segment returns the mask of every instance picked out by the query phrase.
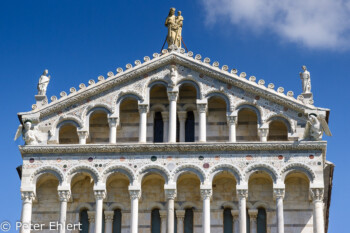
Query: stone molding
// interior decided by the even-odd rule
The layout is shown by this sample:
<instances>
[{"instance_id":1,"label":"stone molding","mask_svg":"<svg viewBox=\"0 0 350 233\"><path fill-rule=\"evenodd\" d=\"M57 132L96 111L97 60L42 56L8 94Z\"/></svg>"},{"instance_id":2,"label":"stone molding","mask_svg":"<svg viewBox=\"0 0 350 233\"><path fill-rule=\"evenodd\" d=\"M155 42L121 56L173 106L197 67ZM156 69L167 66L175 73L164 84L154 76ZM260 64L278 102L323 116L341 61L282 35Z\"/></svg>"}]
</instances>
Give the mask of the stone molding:
<instances>
[{"instance_id":1,"label":"stone molding","mask_svg":"<svg viewBox=\"0 0 350 233\"><path fill-rule=\"evenodd\" d=\"M167 143L159 144L100 144L78 145L79 144L61 145L49 145L19 146L22 156L29 154L43 154L88 153L120 153L141 152L139 153L148 152L192 152L204 151L208 152L213 151L253 151L255 150L260 151L277 150L282 151L295 150L299 151L308 150L321 150L325 152L327 144L327 141L302 141L300 142L268 142L236 143L181 143L171 144Z\"/></svg>"}]
</instances>

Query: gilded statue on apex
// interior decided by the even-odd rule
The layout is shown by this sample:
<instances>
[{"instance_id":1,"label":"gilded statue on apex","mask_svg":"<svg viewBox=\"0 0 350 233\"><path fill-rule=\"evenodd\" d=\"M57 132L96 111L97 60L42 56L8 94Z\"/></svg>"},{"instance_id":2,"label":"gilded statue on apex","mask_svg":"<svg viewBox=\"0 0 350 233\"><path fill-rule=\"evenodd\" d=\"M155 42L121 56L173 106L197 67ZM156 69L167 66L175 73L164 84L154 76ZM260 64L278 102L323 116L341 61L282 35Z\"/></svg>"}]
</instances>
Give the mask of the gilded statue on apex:
<instances>
[{"instance_id":1,"label":"gilded statue on apex","mask_svg":"<svg viewBox=\"0 0 350 233\"><path fill-rule=\"evenodd\" d=\"M169 12L168 16L166 19L165 25L168 29L167 39L168 47L175 44L179 49L181 47L182 35L182 31L183 21L184 19L182 15L181 16L181 11L178 11L178 15L176 17L175 14L175 8L171 8Z\"/></svg>"}]
</instances>

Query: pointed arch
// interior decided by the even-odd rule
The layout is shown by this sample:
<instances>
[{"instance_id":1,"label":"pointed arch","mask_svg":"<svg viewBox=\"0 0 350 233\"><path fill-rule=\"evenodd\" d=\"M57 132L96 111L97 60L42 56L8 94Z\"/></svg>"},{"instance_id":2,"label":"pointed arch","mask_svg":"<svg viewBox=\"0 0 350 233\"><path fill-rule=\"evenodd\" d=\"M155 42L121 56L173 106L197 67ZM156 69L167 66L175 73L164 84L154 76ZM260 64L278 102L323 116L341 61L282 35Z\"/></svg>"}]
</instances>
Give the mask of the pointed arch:
<instances>
[{"instance_id":1,"label":"pointed arch","mask_svg":"<svg viewBox=\"0 0 350 233\"><path fill-rule=\"evenodd\" d=\"M198 166L194 164L183 164L175 169L172 174L173 183L174 182L176 183L179 177L184 173L185 173L189 172L194 174L199 178L201 183L204 183L207 179L207 177L203 169Z\"/></svg>"},{"instance_id":2,"label":"pointed arch","mask_svg":"<svg viewBox=\"0 0 350 233\"><path fill-rule=\"evenodd\" d=\"M249 179L252 174L258 171L262 171L267 173L271 178L274 184L276 183L279 178L280 178L278 173L275 168L268 164L264 163L256 163L249 165L244 171L246 182L249 182Z\"/></svg>"}]
</instances>

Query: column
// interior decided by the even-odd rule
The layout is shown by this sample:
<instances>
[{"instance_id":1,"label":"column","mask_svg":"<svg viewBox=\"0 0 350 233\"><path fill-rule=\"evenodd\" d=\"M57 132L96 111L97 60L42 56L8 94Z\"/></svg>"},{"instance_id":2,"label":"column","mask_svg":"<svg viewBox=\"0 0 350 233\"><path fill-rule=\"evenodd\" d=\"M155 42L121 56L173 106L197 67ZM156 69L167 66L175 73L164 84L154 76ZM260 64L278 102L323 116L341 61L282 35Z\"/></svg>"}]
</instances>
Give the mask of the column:
<instances>
[{"instance_id":1,"label":"column","mask_svg":"<svg viewBox=\"0 0 350 233\"><path fill-rule=\"evenodd\" d=\"M180 140L178 141L182 142L185 142L185 123L187 115L187 112L185 111L180 111L178 112L179 124L180 124L179 127Z\"/></svg>"},{"instance_id":2,"label":"column","mask_svg":"<svg viewBox=\"0 0 350 233\"><path fill-rule=\"evenodd\" d=\"M227 115L227 120L229 128L229 142L236 142L236 124L237 116L235 115L229 115L228 117Z\"/></svg>"},{"instance_id":3,"label":"column","mask_svg":"<svg viewBox=\"0 0 350 233\"><path fill-rule=\"evenodd\" d=\"M138 233L138 209L139 199L141 196L141 190L131 189L129 187L129 193L131 201L131 214L130 219L131 217L130 228L130 233Z\"/></svg>"},{"instance_id":4,"label":"column","mask_svg":"<svg viewBox=\"0 0 350 233\"><path fill-rule=\"evenodd\" d=\"M70 198L71 193L70 192L69 190L59 190L58 193L60 204L60 208L59 225L59 233L65 233L66 223L67 205L67 203Z\"/></svg>"},{"instance_id":5,"label":"column","mask_svg":"<svg viewBox=\"0 0 350 233\"><path fill-rule=\"evenodd\" d=\"M95 190L94 193L96 201L95 224L95 232L93 233L102 233L102 229L103 213L103 200L106 196L106 194L105 190Z\"/></svg>"},{"instance_id":6,"label":"column","mask_svg":"<svg viewBox=\"0 0 350 233\"><path fill-rule=\"evenodd\" d=\"M202 222L203 229L203 233L210 233L210 226L211 228L210 219L210 201L212 194L212 190L210 189L201 189L200 191L201 193L201 197L203 201L203 212L202 216L203 224Z\"/></svg>"},{"instance_id":7,"label":"column","mask_svg":"<svg viewBox=\"0 0 350 233\"><path fill-rule=\"evenodd\" d=\"M280 188L276 189L276 188L272 191L274 191L274 196L276 200L276 208L277 226L277 233L284 233L284 217L283 202L285 191L285 189Z\"/></svg>"},{"instance_id":8,"label":"column","mask_svg":"<svg viewBox=\"0 0 350 233\"><path fill-rule=\"evenodd\" d=\"M185 210L176 210L177 224L177 233L184 233L184 224Z\"/></svg>"},{"instance_id":9,"label":"column","mask_svg":"<svg viewBox=\"0 0 350 233\"><path fill-rule=\"evenodd\" d=\"M113 225L113 223L114 211L104 211L105 217L105 233L112 233Z\"/></svg>"},{"instance_id":10,"label":"column","mask_svg":"<svg viewBox=\"0 0 350 233\"><path fill-rule=\"evenodd\" d=\"M176 197L177 193L176 189L165 189L165 195L167 199L167 229L168 229L167 233L174 233L174 213L175 209L174 206L174 201Z\"/></svg>"},{"instance_id":11,"label":"column","mask_svg":"<svg viewBox=\"0 0 350 233\"><path fill-rule=\"evenodd\" d=\"M250 232L246 232L246 200L248 196L248 190L246 189L237 189L237 194L239 201L239 233L248 233Z\"/></svg>"},{"instance_id":12,"label":"column","mask_svg":"<svg viewBox=\"0 0 350 233\"><path fill-rule=\"evenodd\" d=\"M30 228L32 212L32 203L35 198L35 196L34 192L30 191L25 191L27 192L21 192L22 205L22 209L21 222L22 224L20 232L23 233L30 233Z\"/></svg>"},{"instance_id":13,"label":"column","mask_svg":"<svg viewBox=\"0 0 350 233\"><path fill-rule=\"evenodd\" d=\"M197 110L199 114L199 142L206 142L206 120L207 106L207 102L206 100L202 101L203 100L197 100Z\"/></svg>"},{"instance_id":14,"label":"column","mask_svg":"<svg viewBox=\"0 0 350 233\"><path fill-rule=\"evenodd\" d=\"M231 213L233 217L233 233L239 233L239 211L237 210L231 210Z\"/></svg>"},{"instance_id":15,"label":"column","mask_svg":"<svg viewBox=\"0 0 350 233\"><path fill-rule=\"evenodd\" d=\"M83 144L82 145L86 144L86 140L89 134L88 131L84 130L79 130L81 131L77 131L77 132L79 139L79 144Z\"/></svg>"},{"instance_id":16,"label":"column","mask_svg":"<svg viewBox=\"0 0 350 233\"><path fill-rule=\"evenodd\" d=\"M95 227L95 211L88 211L88 215L89 227L89 233L94 233Z\"/></svg>"},{"instance_id":17,"label":"column","mask_svg":"<svg viewBox=\"0 0 350 233\"><path fill-rule=\"evenodd\" d=\"M160 210L159 213L160 213L161 223L161 233L168 233L166 232L167 228L167 211L165 210Z\"/></svg>"},{"instance_id":18,"label":"column","mask_svg":"<svg viewBox=\"0 0 350 233\"><path fill-rule=\"evenodd\" d=\"M258 130L258 131L260 137L260 141L262 142L266 142L267 140L268 132L269 130L268 125L263 124Z\"/></svg>"},{"instance_id":19,"label":"column","mask_svg":"<svg viewBox=\"0 0 350 233\"><path fill-rule=\"evenodd\" d=\"M257 233L257 218L258 210L254 209L255 210L248 210L248 213L250 217L250 230L251 232L249 233Z\"/></svg>"},{"instance_id":20,"label":"column","mask_svg":"<svg viewBox=\"0 0 350 233\"><path fill-rule=\"evenodd\" d=\"M314 220L313 225L314 223L313 229L314 227L314 233L323 233L325 232L324 219L324 205L323 201L324 195L324 189L322 188L311 188L310 190L313 202L314 214L313 218Z\"/></svg>"},{"instance_id":21,"label":"column","mask_svg":"<svg viewBox=\"0 0 350 233\"><path fill-rule=\"evenodd\" d=\"M169 105L169 127L168 138L168 142L173 143L177 142L176 141L176 132L177 126L176 128L177 118L177 103L178 91L168 91Z\"/></svg>"},{"instance_id":22,"label":"column","mask_svg":"<svg viewBox=\"0 0 350 233\"><path fill-rule=\"evenodd\" d=\"M168 142L168 136L169 132L168 134L169 126L169 112L161 112L162 116L163 124L163 142Z\"/></svg>"},{"instance_id":23,"label":"column","mask_svg":"<svg viewBox=\"0 0 350 233\"><path fill-rule=\"evenodd\" d=\"M117 125L118 117L109 117L108 120L110 130L109 135L109 143L114 144L116 143L117 137Z\"/></svg>"},{"instance_id":24,"label":"column","mask_svg":"<svg viewBox=\"0 0 350 233\"><path fill-rule=\"evenodd\" d=\"M142 143L146 143L147 139L147 118L148 108L148 104L139 104L140 121L139 130L139 142Z\"/></svg>"}]
</instances>

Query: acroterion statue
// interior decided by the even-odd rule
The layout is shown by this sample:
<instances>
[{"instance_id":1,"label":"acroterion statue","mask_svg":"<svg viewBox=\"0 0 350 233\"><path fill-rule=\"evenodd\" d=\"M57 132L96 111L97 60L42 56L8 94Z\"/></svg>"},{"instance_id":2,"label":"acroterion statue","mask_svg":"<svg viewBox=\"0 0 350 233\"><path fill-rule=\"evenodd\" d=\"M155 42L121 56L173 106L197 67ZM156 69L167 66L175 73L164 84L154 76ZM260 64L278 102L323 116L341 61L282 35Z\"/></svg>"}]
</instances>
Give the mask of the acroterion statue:
<instances>
[{"instance_id":1,"label":"acroterion statue","mask_svg":"<svg viewBox=\"0 0 350 233\"><path fill-rule=\"evenodd\" d=\"M46 68L41 76L40 75L38 86L37 84L38 94L40 96L46 96L46 93L48 85L50 81L51 76L46 76L48 75L48 71Z\"/></svg>"},{"instance_id":2,"label":"acroterion statue","mask_svg":"<svg viewBox=\"0 0 350 233\"><path fill-rule=\"evenodd\" d=\"M307 70L306 66L302 66L303 72L300 72L300 77L302 81L302 84L303 94L311 93L311 87L310 72L308 71Z\"/></svg>"},{"instance_id":3,"label":"acroterion statue","mask_svg":"<svg viewBox=\"0 0 350 233\"><path fill-rule=\"evenodd\" d=\"M177 47L181 47L182 33L183 20L184 20L183 16L181 15L181 11L178 11L178 15L176 17L175 14L175 8L171 8L169 12L168 16L166 19L165 25L168 29L168 33L167 38L168 47L175 44Z\"/></svg>"}]
</instances>

